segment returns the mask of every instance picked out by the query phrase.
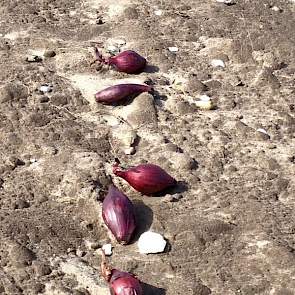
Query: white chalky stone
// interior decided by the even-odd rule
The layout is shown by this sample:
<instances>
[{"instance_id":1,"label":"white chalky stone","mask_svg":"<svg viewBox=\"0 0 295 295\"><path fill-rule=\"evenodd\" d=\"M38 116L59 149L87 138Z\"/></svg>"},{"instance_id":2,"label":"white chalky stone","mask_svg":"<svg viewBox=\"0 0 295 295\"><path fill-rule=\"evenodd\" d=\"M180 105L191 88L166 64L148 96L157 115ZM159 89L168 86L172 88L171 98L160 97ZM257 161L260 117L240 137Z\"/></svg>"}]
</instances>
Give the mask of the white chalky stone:
<instances>
[{"instance_id":1,"label":"white chalky stone","mask_svg":"<svg viewBox=\"0 0 295 295\"><path fill-rule=\"evenodd\" d=\"M166 246L166 240L160 234L153 232L149 231L144 233L139 237L138 244L139 252L142 254L159 253L163 252Z\"/></svg>"},{"instance_id":2,"label":"white chalky stone","mask_svg":"<svg viewBox=\"0 0 295 295\"><path fill-rule=\"evenodd\" d=\"M102 248L106 256L108 256L112 255L112 245L110 244L106 244L102 246Z\"/></svg>"},{"instance_id":3,"label":"white chalky stone","mask_svg":"<svg viewBox=\"0 0 295 295\"><path fill-rule=\"evenodd\" d=\"M46 85L42 85L40 88L40 91L44 93L50 92L51 91L51 87Z\"/></svg>"},{"instance_id":4,"label":"white chalky stone","mask_svg":"<svg viewBox=\"0 0 295 295\"><path fill-rule=\"evenodd\" d=\"M262 128L258 128L257 131L268 135L267 131L266 130Z\"/></svg>"},{"instance_id":5,"label":"white chalky stone","mask_svg":"<svg viewBox=\"0 0 295 295\"><path fill-rule=\"evenodd\" d=\"M214 59L211 61L211 65L214 67L223 67L224 69L225 65L225 64L222 60L218 59Z\"/></svg>"},{"instance_id":6,"label":"white chalky stone","mask_svg":"<svg viewBox=\"0 0 295 295\"><path fill-rule=\"evenodd\" d=\"M206 95L202 95L198 98L202 101L209 101L212 99L208 96Z\"/></svg>"},{"instance_id":7,"label":"white chalky stone","mask_svg":"<svg viewBox=\"0 0 295 295\"><path fill-rule=\"evenodd\" d=\"M233 3L233 0L216 0L216 2L222 3L229 4Z\"/></svg>"},{"instance_id":8,"label":"white chalky stone","mask_svg":"<svg viewBox=\"0 0 295 295\"><path fill-rule=\"evenodd\" d=\"M153 12L156 14L154 15L161 16L162 15L162 11L161 10L157 10Z\"/></svg>"},{"instance_id":9,"label":"white chalky stone","mask_svg":"<svg viewBox=\"0 0 295 295\"><path fill-rule=\"evenodd\" d=\"M171 52L178 52L178 47L168 47L168 50Z\"/></svg>"}]
</instances>

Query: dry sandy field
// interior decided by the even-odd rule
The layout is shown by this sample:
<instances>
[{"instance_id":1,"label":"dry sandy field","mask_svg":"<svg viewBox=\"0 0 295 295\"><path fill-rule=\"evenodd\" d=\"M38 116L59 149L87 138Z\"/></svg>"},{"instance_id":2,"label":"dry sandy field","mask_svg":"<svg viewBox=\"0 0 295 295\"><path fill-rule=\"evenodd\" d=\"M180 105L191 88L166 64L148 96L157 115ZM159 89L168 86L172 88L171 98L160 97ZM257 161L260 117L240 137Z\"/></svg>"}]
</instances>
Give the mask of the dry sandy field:
<instances>
[{"instance_id":1,"label":"dry sandy field","mask_svg":"<svg viewBox=\"0 0 295 295\"><path fill-rule=\"evenodd\" d=\"M1 0L0 11L0 255L0 294L11 295L106 295L110 293L100 274L99 250L105 243L113 243L113 253L109 260L113 267L133 273L142 281L145 295L255 295L295 295L295 4L294 0L238 0L225 3L211 0ZM111 180L134 202L138 227L132 243L126 246L120 245L110 236L101 219L101 200ZM111 173L111 166L116 157L125 167L148 162L161 166L178 181L178 185L165 195L151 197L143 196ZM148 60L148 68L136 75L121 73L93 61L95 44L106 55L128 49L135 50ZM96 104L94 94L105 87L126 81L151 84L155 90L153 94L145 93L117 105ZM144 255L138 252L137 241L139 235L148 229L162 234L168 242L164 253ZM208 98L214 107L209 109L199 108L196 100Z\"/></svg>"}]
</instances>

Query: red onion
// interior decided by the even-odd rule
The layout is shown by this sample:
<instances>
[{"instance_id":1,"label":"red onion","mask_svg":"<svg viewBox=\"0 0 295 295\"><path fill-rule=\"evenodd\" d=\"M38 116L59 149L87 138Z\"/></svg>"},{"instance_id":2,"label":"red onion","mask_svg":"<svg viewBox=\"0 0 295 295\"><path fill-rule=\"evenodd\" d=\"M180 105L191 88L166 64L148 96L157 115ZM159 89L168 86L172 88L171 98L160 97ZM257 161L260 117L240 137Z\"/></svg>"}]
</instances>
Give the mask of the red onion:
<instances>
[{"instance_id":1,"label":"red onion","mask_svg":"<svg viewBox=\"0 0 295 295\"><path fill-rule=\"evenodd\" d=\"M109 284L110 286L111 294L118 295L142 295L143 293L141 285L138 279L137 279L131 274L127 272L123 272L115 269L112 269L111 276Z\"/></svg>"},{"instance_id":2,"label":"red onion","mask_svg":"<svg viewBox=\"0 0 295 295\"><path fill-rule=\"evenodd\" d=\"M139 280L133 275L127 272L123 272L116 269L113 269L107 264L104 252L102 250L102 261L101 266L102 274L105 279L109 284L110 290L112 295L143 295L143 291Z\"/></svg>"},{"instance_id":3,"label":"red onion","mask_svg":"<svg viewBox=\"0 0 295 295\"><path fill-rule=\"evenodd\" d=\"M96 101L99 102L108 104L120 101L129 96L133 95L137 95L143 92L148 92L152 90L151 86L138 84L117 84L119 85L112 86L107 88L100 91L95 94Z\"/></svg>"},{"instance_id":4,"label":"red onion","mask_svg":"<svg viewBox=\"0 0 295 295\"><path fill-rule=\"evenodd\" d=\"M118 241L123 244L127 244L130 240L136 227L135 220L134 208L132 202L128 198L128 197L118 190L114 185L110 185L109 188L108 193L105 198L102 205L102 215L105 223L110 230Z\"/></svg>"},{"instance_id":5,"label":"red onion","mask_svg":"<svg viewBox=\"0 0 295 295\"><path fill-rule=\"evenodd\" d=\"M176 180L160 167L156 165L152 164L142 164L135 167L132 167L126 170L121 170L117 163L113 167L113 172L115 175L120 177L127 181L134 189L146 195L149 195L158 192L162 191L167 188L175 184Z\"/></svg>"},{"instance_id":6,"label":"red onion","mask_svg":"<svg viewBox=\"0 0 295 295\"><path fill-rule=\"evenodd\" d=\"M130 50L127 50L122 52L115 56L105 59L100 53L97 48L95 48L95 52L97 60L105 64L110 65L115 67L117 71L122 72L128 73L129 74L138 73L143 70L146 65L146 59L134 51Z\"/></svg>"}]
</instances>

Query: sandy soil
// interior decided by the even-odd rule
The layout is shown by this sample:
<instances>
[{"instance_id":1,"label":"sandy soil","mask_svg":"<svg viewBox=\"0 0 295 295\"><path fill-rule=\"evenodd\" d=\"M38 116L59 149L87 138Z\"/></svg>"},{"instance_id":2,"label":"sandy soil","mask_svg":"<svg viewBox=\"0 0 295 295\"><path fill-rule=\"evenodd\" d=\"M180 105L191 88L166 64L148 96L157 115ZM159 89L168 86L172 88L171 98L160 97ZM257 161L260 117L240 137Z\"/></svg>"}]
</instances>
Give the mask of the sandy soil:
<instances>
[{"instance_id":1,"label":"sandy soil","mask_svg":"<svg viewBox=\"0 0 295 295\"><path fill-rule=\"evenodd\" d=\"M0 293L10 295L26 294L101 295L110 294L99 273L100 258L96 252L103 244L111 241L114 247L110 262L117 268L135 273L144 283L145 294L163 295L190 294L250 295L255 294L288 295L295 294L295 215L295 99L295 38L295 1L237 0L231 6L211 0L153 0L147 1L107 0L2 0L0 10L0 142ZM119 245L111 239L100 218L101 205L97 197L104 194L109 181L110 165L116 156L126 166L150 161L163 167L181 183L169 196L149 198L139 195L118 178L113 181L135 202L139 226L135 237L149 228L161 234L170 242L166 252L158 255L140 255L135 242L128 246ZM136 50L149 60L149 68L140 75L127 75L90 63L93 59L93 44L98 44L106 55L110 48ZM96 105L93 95L97 90L126 80L153 83L156 95L143 94L121 106ZM193 102L204 94L210 97L216 106L214 110L199 110ZM211 63L215 59L222 60L226 67L214 67ZM42 85L49 86L50 93L39 90ZM178 47L178 52L170 52L168 47Z\"/></svg>"}]
</instances>

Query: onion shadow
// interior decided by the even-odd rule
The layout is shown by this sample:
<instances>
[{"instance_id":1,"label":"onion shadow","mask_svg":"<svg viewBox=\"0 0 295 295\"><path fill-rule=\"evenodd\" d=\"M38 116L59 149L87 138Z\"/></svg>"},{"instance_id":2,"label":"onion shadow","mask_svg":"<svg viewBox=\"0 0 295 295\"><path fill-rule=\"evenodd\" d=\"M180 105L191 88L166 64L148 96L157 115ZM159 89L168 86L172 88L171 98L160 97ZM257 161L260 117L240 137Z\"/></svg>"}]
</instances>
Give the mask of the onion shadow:
<instances>
[{"instance_id":1,"label":"onion shadow","mask_svg":"<svg viewBox=\"0 0 295 295\"><path fill-rule=\"evenodd\" d=\"M164 295L166 294L166 290L161 288L158 288L154 286L150 285L146 283L141 282L141 285L143 290L143 294L148 295Z\"/></svg>"},{"instance_id":2,"label":"onion shadow","mask_svg":"<svg viewBox=\"0 0 295 295\"><path fill-rule=\"evenodd\" d=\"M154 73L159 72L159 67L157 66L151 65L147 65L144 70L143 72L148 73Z\"/></svg>"},{"instance_id":3,"label":"onion shadow","mask_svg":"<svg viewBox=\"0 0 295 295\"><path fill-rule=\"evenodd\" d=\"M135 210L135 217L137 226L131 242L132 243L136 242L139 238L141 234L149 230L153 222L153 213L152 209L145 205L142 201L138 200L132 200Z\"/></svg>"},{"instance_id":4,"label":"onion shadow","mask_svg":"<svg viewBox=\"0 0 295 295\"><path fill-rule=\"evenodd\" d=\"M172 195L176 194L180 194L185 192L188 191L188 183L184 181L177 181L176 184L164 190L157 193L152 194L151 197L162 197L168 194Z\"/></svg>"}]
</instances>

